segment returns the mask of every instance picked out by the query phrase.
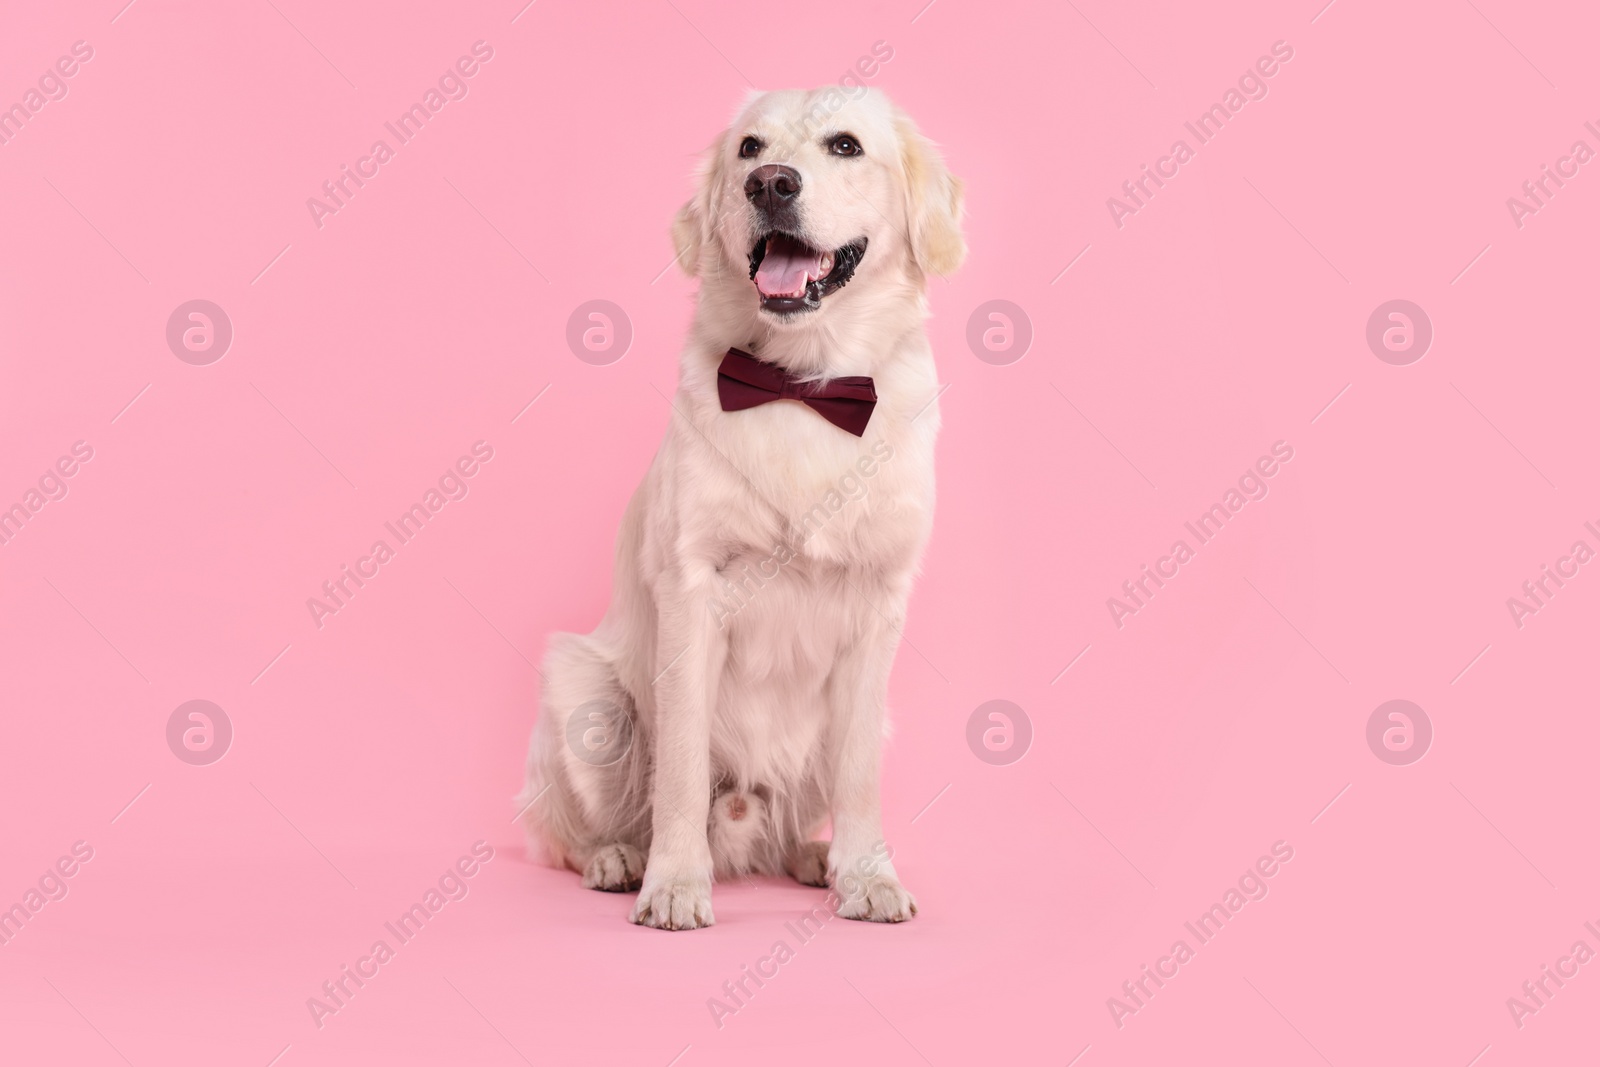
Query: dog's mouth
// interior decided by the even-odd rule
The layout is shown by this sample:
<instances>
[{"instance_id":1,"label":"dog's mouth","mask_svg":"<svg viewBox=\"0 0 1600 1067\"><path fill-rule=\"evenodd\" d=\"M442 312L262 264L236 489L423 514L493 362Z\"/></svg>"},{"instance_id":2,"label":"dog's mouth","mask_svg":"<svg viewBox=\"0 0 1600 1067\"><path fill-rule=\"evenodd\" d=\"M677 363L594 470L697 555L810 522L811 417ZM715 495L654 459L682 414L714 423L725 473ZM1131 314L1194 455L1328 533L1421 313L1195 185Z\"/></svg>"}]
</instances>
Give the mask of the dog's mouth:
<instances>
[{"instance_id":1,"label":"dog's mouth","mask_svg":"<svg viewBox=\"0 0 1600 1067\"><path fill-rule=\"evenodd\" d=\"M759 293L762 310L784 316L818 309L824 297L841 288L850 280L864 255L868 242L865 236L832 251L819 250L790 234L773 230L759 239L750 252L750 275Z\"/></svg>"}]
</instances>

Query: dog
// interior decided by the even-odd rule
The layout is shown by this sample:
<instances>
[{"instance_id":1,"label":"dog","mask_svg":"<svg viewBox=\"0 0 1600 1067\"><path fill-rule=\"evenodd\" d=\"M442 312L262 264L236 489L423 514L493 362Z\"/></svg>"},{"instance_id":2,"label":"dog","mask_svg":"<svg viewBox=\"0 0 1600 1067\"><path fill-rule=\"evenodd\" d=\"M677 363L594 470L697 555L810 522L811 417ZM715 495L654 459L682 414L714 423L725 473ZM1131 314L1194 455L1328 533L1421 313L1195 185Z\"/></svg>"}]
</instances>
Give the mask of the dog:
<instances>
[{"instance_id":1,"label":"dog","mask_svg":"<svg viewBox=\"0 0 1600 1067\"><path fill-rule=\"evenodd\" d=\"M835 912L851 919L901 923L918 911L884 845L878 792L888 683L914 577L932 524L939 384L925 328L928 278L953 273L965 256L962 191L932 143L876 88L754 93L703 158L694 194L670 226L679 265L701 283L665 439L626 510L617 540L611 605L592 634L555 634L543 665L542 702L517 803L531 845L599 891L639 891L628 919L649 927L681 931L712 925L712 879L786 872L806 885L851 885ZM831 817L831 841L813 840Z\"/></svg>"}]
</instances>

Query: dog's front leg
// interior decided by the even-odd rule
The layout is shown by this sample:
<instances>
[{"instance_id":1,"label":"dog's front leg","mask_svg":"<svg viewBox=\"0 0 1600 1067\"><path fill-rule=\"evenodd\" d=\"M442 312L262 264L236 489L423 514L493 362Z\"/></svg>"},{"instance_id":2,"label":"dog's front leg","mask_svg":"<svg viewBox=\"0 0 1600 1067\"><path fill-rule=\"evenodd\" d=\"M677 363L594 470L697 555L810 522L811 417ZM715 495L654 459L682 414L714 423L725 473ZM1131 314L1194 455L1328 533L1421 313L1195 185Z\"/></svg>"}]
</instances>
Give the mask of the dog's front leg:
<instances>
[{"instance_id":1,"label":"dog's front leg","mask_svg":"<svg viewBox=\"0 0 1600 1067\"><path fill-rule=\"evenodd\" d=\"M883 835L880 798L880 762L885 723L888 681L904 616L906 594L890 591L887 619L860 599L862 635L837 662L829 684L833 838L828 855L829 881L840 901L836 913L845 918L884 922L902 922L917 914L916 901L899 882ZM867 596L879 590L866 589Z\"/></svg>"},{"instance_id":2,"label":"dog's front leg","mask_svg":"<svg viewBox=\"0 0 1600 1067\"><path fill-rule=\"evenodd\" d=\"M664 930L692 929L712 925L711 889L713 864L707 832L711 795L710 722L726 648L725 637L712 622L709 608L712 570L708 567L685 567L661 582L656 657L652 840L642 886L629 920Z\"/></svg>"}]
</instances>

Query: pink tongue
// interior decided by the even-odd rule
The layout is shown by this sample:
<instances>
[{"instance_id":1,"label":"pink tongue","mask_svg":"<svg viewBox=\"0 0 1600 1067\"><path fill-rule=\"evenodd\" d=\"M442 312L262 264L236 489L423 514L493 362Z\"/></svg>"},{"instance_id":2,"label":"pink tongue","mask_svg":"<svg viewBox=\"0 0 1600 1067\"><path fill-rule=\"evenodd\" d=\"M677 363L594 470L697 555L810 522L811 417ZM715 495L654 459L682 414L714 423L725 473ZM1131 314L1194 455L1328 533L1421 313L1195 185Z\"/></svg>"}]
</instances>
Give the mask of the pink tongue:
<instances>
[{"instance_id":1,"label":"pink tongue","mask_svg":"<svg viewBox=\"0 0 1600 1067\"><path fill-rule=\"evenodd\" d=\"M759 291L765 296L804 296L808 276L820 276L821 255L786 243L771 242L757 271L755 280Z\"/></svg>"}]
</instances>

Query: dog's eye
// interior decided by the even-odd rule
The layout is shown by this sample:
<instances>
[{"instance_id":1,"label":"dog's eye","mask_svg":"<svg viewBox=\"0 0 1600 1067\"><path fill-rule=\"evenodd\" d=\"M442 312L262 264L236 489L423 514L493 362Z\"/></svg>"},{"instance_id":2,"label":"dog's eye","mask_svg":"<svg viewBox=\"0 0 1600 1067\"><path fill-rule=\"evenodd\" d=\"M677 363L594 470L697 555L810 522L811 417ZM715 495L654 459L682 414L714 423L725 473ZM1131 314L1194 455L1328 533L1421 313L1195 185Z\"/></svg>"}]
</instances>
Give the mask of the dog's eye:
<instances>
[{"instance_id":1,"label":"dog's eye","mask_svg":"<svg viewBox=\"0 0 1600 1067\"><path fill-rule=\"evenodd\" d=\"M828 143L828 147L832 155L847 157L862 155L862 149L859 143L852 135L842 134L831 139Z\"/></svg>"},{"instance_id":2,"label":"dog's eye","mask_svg":"<svg viewBox=\"0 0 1600 1067\"><path fill-rule=\"evenodd\" d=\"M739 157L747 159L756 157L759 153L762 147L761 142L756 138L752 136L747 136L742 141L739 148Z\"/></svg>"}]
</instances>

